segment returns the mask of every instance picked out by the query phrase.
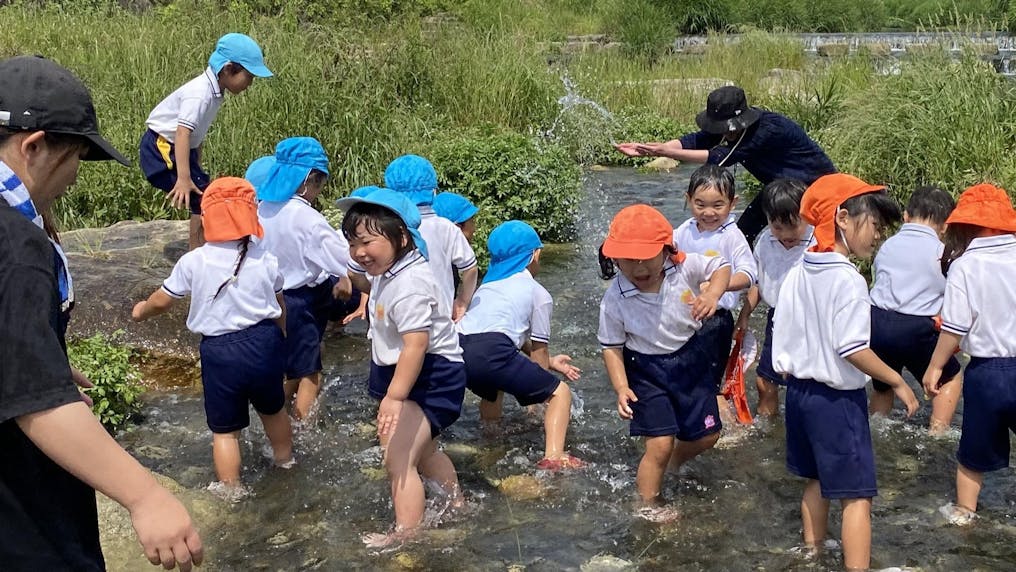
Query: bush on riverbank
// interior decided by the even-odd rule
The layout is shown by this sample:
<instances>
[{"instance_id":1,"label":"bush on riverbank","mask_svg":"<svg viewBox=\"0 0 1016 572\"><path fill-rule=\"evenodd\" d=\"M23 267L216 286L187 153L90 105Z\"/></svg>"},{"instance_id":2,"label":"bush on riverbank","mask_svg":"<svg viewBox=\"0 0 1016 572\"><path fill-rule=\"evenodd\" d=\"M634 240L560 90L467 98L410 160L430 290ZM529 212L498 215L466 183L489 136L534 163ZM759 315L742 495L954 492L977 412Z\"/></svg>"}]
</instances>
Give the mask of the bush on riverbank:
<instances>
[{"instance_id":1,"label":"bush on riverbank","mask_svg":"<svg viewBox=\"0 0 1016 572\"><path fill-rule=\"evenodd\" d=\"M136 366L131 361L133 350L117 342L122 331L110 335L98 334L91 337L74 340L68 344L68 353L71 364L79 370L93 383L95 387L84 390L93 400L93 411L100 421L108 430L113 431L124 427L141 409L139 398L144 390L139 381L140 376Z\"/></svg>"}]
</instances>

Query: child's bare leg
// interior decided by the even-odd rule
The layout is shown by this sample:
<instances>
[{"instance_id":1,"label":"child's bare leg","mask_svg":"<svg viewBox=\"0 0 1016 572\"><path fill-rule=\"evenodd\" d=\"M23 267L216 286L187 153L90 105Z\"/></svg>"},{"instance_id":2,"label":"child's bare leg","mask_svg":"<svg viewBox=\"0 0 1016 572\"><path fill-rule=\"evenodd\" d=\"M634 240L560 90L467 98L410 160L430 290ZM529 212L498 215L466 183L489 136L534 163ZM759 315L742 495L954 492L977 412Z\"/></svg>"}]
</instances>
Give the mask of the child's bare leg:
<instances>
[{"instance_id":1,"label":"child's bare leg","mask_svg":"<svg viewBox=\"0 0 1016 572\"><path fill-rule=\"evenodd\" d=\"M191 214L190 217L188 245L190 251L201 246L205 243L201 216L199 215Z\"/></svg>"},{"instance_id":2,"label":"child's bare leg","mask_svg":"<svg viewBox=\"0 0 1016 572\"><path fill-rule=\"evenodd\" d=\"M564 447L570 416L572 396L569 386L565 383L561 382L548 401L545 416L545 449L544 458L551 459L561 459L564 455Z\"/></svg>"},{"instance_id":3,"label":"child's bare leg","mask_svg":"<svg viewBox=\"0 0 1016 572\"><path fill-rule=\"evenodd\" d=\"M321 372L316 372L308 376L303 377L298 380L293 409L293 414L295 418L299 420L306 419L310 414L317 400L320 390Z\"/></svg>"},{"instance_id":4,"label":"child's bare leg","mask_svg":"<svg viewBox=\"0 0 1016 572\"><path fill-rule=\"evenodd\" d=\"M403 531L409 531L419 526L423 519L425 507L425 492L418 470L422 456L434 445L430 430L430 425L419 406L414 401L405 400L394 433L382 444L385 449L384 465L391 483L391 491L397 526Z\"/></svg>"},{"instance_id":5,"label":"child's bare leg","mask_svg":"<svg viewBox=\"0 0 1016 572\"><path fill-rule=\"evenodd\" d=\"M956 480L957 500L957 505L974 513L977 509L979 495L983 482L983 473L971 469L959 464L957 470Z\"/></svg>"},{"instance_id":6,"label":"child's bare leg","mask_svg":"<svg viewBox=\"0 0 1016 572\"><path fill-rule=\"evenodd\" d=\"M671 456L669 463L669 470L676 471L685 463L714 446L720 437L720 433L716 432L694 441L684 441L678 440Z\"/></svg>"},{"instance_id":7,"label":"child's bare leg","mask_svg":"<svg viewBox=\"0 0 1016 572\"><path fill-rule=\"evenodd\" d=\"M229 485L237 485L240 481L241 462L239 440L240 431L236 431L228 433L213 433L213 462L218 480Z\"/></svg>"},{"instance_id":8,"label":"child's bare leg","mask_svg":"<svg viewBox=\"0 0 1016 572\"><path fill-rule=\"evenodd\" d=\"M949 429L959 401L962 395L962 373L956 375L953 379L939 388L939 392L932 401L933 407L928 432L934 435L942 434Z\"/></svg>"},{"instance_id":9,"label":"child's bare leg","mask_svg":"<svg viewBox=\"0 0 1016 572\"><path fill-rule=\"evenodd\" d=\"M716 395L717 402L721 424L731 428L737 424L736 416L730 404L725 397L721 395Z\"/></svg>"},{"instance_id":10,"label":"child's bare leg","mask_svg":"<svg viewBox=\"0 0 1016 572\"><path fill-rule=\"evenodd\" d=\"M293 450L292 430L289 416L284 407L279 412L269 415L259 414L267 437L272 447L275 465L284 465L293 460Z\"/></svg>"},{"instance_id":11,"label":"child's bare leg","mask_svg":"<svg viewBox=\"0 0 1016 572\"><path fill-rule=\"evenodd\" d=\"M645 452L641 460L637 471L636 482L637 489L641 499L645 503L652 503L659 500L662 487L663 476L674 448L675 437L671 436L645 437Z\"/></svg>"},{"instance_id":12,"label":"child's bare leg","mask_svg":"<svg viewBox=\"0 0 1016 572\"><path fill-rule=\"evenodd\" d=\"M858 499L842 499L842 520L841 535L845 569L850 570L867 570L870 565L871 543L871 498L858 498Z\"/></svg>"},{"instance_id":13,"label":"child's bare leg","mask_svg":"<svg viewBox=\"0 0 1016 572\"><path fill-rule=\"evenodd\" d=\"M891 411L894 404L894 394L891 390L885 391L873 390L870 395L869 406L869 414L875 414L888 415Z\"/></svg>"},{"instance_id":14,"label":"child's bare leg","mask_svg":"<svg viewBox=\"0 0 1016 572\"><path fill-rule=\"evenodd\" d=\"M777 385L761 377L756 377L756 385L758 392L759 399L756 414L760 416L777 416L779 412L779 390Z\"/></svg>"},{"instance_id":15,"label":"child's bare leg","mask_svg":"<svg viewBox=\"0 0 1016 572\"><path fill-rule=\"evenodd\" d=\"M495 401L489 401L481 399L479 406L479 412L481 421L488 422L495 422L500 420L502 416L503 396L505 395L500 390Z\"/></svg>"},{"instance_id":16,"label":"child's bare leg","mask_svg":"<svg viewBox=\"0 0 1016 572\"><path fill-rule=\"evenodd\" d=\"M453 496L453 504L457 504L461 501L462 497L458 483L457 472L450 458L438 446L436 438L431 440L428 450L424 451L418 466L420 473L425 477L438 483L446 493Z\"/></svg>"},{"instance_id":17,"label":"child's bare leg","mask_svg":"<svg viewBox=\"0 0 1016 572\"><path fill-rule=\"evenodd\" d=\"M809 479L806 485L802 499L801 508L803 531L803 539L806 546L819 547L827 535L829 504L829 500L822 498L819 480Z\"/></svg>"}]
</instances>

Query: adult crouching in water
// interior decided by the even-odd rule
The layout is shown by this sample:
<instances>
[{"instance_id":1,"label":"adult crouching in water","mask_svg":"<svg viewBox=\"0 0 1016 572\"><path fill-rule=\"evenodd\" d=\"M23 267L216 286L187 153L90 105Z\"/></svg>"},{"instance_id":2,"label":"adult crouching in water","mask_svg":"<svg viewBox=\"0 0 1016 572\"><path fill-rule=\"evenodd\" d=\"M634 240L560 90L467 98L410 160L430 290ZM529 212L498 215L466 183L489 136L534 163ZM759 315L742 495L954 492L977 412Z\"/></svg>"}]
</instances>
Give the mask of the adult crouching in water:
<instances>
[{"instance_id":1,"label":"adult crouching in water","mask_svg":"<svg viewBox=\"0 0 1016 572\"><path fill-rule=\"evenodd\" d=\"M836 168L823 150L797 123L781 114L749 106L744 91L738 86L724 86L713 91L708 95L706 108L695 117L700 130L666 142L627 142L614 146L623 154L634 157L651 156L669 157L681 161L729 166L739 163L764 185L778 179L798 179L809 185L821 176L837 172ZM767 223L761 207L760 193L746 208L737 223L751 245Z\"/></svg>"},{"instance_id":2,"label":"adult crouching in water","mask_svg":"<svg viewBox=\"0 0 1016 572\"><path fill-rule=\"evenodd\" d=\"M43 227L55 201L75 182L80 161L111 160L129 164L99 133L95 111L88 90L71 72L44 58L29 56L0 60L0 449L4 455L0 467L0 568L7 570L69 570L95 572L106 569L100 545L95 489L129 509L135 531L150 562L186 572L203 559L201 541L184 506L104 430L74 385L91 386L81 373L69 366L65 341L66 313L74 296L65 256Z\"/></svg>"}]
</instances>

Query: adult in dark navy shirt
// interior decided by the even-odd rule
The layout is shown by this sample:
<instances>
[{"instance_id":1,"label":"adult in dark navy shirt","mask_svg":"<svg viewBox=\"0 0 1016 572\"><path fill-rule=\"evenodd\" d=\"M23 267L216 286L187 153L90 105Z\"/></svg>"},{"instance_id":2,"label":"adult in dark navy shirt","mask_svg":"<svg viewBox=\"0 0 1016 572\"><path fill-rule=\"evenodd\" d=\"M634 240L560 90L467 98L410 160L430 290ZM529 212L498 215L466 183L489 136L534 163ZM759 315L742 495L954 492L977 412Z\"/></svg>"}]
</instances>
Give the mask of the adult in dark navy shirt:
<instances>
[{"instance_id":1,"label":"adult in dark navy shirt","mask_svg":"<svg viewBox=\"0 0 1016 572\"><path fill-rule=\"evenodd\" d=\"M47 233L43 215L51 212L54 203L75 181L80 161L115 159L126 165L127 161L100 136L90 93L73 74L49 60L30 56L0 60L0 571L101 571L106 568L100 548L95 493L97 489L127 508L149 562L187 571L202 558L201 542L184 507L106 432L81 397L75 384L90 385L67 361L64 338L66 312L74 295L65 255Z\"/></svg>"},{"instance_id":2,"label":"adult in dark navy shirt","mask_svg":"<svg viewBox=\"0 0 1016 572\"><path fill-rule=\"evenodd\" d=\"M729 166L740 163L764 185L781 178L802 180L807 186L823 175L836 172L834 165L819 145L795 122L780 114L748 106L743 90L735 86L724 86L709 93L706 109L696 116L696 122L701 130L664 143L623 143L616 146L622 153L631 156L665 156L682 161ZM766 223L758 195L748 206L737 222L751 245Z\"/></svg>"}]
</instances>

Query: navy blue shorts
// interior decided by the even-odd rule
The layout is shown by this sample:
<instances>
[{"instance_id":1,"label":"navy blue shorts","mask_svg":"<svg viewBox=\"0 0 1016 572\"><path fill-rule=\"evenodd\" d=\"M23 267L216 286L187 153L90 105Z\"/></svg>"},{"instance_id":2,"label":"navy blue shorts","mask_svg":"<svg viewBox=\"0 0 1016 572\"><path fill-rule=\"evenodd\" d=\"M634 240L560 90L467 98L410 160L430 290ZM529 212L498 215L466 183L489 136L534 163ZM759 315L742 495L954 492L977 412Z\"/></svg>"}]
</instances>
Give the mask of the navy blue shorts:
<instances>
[{"instance_id":1,"label":"navy blue shorts","mask_svg":"<svg viewBox=\"0 0 1016 572\"><path fill-rule=\"evenodd\" d=\"M321 344L327 324L329 312L333 298L331 282L327 280L318 286L305 286L283 292L286 308L286 346L287 354L286 375L287 379L297 379L322 371Z\"/></svg>"},{"instance_id":2,"label":"navy blue shorts","mask_svg":"<svg viewBox=\"0 0 1016 572\"><path fill-rule=\"evenodd\" d=\"M962 421L962 431L957 456L959 463L970 469L981 472L992 471L1008 467L1010 455L1010 432L1016 433L1016 358L984 358L972 357L965 371L963 386L964 415Z\"/></svg>"},{"instance_id":3,"label":"navy blue shorts","mask_svg":"<svg viewBox=\"0 0 1016 572\"><path fill-rule=\"evenodd\" d=\"M756 375L769 382L780 385L786 385L786 381L782 375L775 371L772 361L773 323L773 319L775 308L770 308L767 314L767 319L764 339L756 368ZM793 376L788 374L787 379L793 378Z\"/></svg>"},{"instance_id":4,"label":"navy blue shorts","mask_svg":"<svg viewBox=\"0 0 1016 572\"><path fill-rule=\"evenodd\" d=\"M139 154L141 168L146 178L151 185L166 192L172 191L177 181L177 173L175 163L175 145L149 128L142 136L139 146ZM203 191L210 183L210 176L200 167L197 149L191 149L189 155L191 179L198 188ZM190 196L190 207L191 213L197 215L201 214L201 195L192 192Z\"/></svg>"},{"instance_id":5,"label":"navy blue shorts","mask_svg":"<svg viewBox=\"0 0 1016 572\"><path fill-rule=\"evenodd\" d=\"M264 320L243 330L217 336L205 336L200 343L201 371L207 424L213 433L228 433L243 429L250 424L248 402L259 413L266 415L278 413L285 405L283 385L285 343L283 333L273 320Z\"/></svg>"},{"instance_id":6,"label":"navy blue shorts","mask_svg":"<svg viewBox=\"0 0 1016 572\"><path fill-rule=\"evenodd\" d=\"M693 441L720 431L721 426L715 386L709 376L710 353L692 338L677 351L669 354L651 355L635 352L625 347L623 351L624 363L629 385L638 400L629 404L634 413L629 432L633 436L674 436L683 441Z\"/></svg>"},{"instance_id":7,"label":"navy blue shorts","mask_svg":"<svg viewBox=\"0 0 1016 572\"><path fill-rule=\"evenodd\" d=\"M436 354L426 354L420 373L409 394L408 399L416 403L422 410L429 423L432 437L436 437L458 419L460 415L466 387L466 376L464 364L460 362L454 362ZM369 381L369 395L380 401L385 396L395 371L396 365L380 366L371 361Z\"/></svg>"},{"instance_id":8,"label":"navy blue shorts","mask_svg":"<svg viewBox=\"0 0 1016 572\"><path fill-rule=\"evenodd\" d=\"M786 398L786 425L787 468L791 473L801 477L819 480L822 498L833 499L871 498L877 495L877 490L873 448L868 421L867 396L864 388L852 390L838 390L816 380L788 380Z\"/></svg>"},{"instance_id":9,"label":"navy blue shorts","mask_svg":"<svg viewBox=\"0 0 1016 572\"><path fill-rule=\"evenodd\" d=\"M905 367L920 383L929 364L940 334L935 328L933 319L929 317L904 314L871 306L871 326L870 347L882 361L900 374ZM951 356L943 369L941 384L951 381L962 369L955 356ZM873 389L882 392L892 391L891 386L880 381L872 380Z\"/></svg>"},{"instance_id":10,"label":"navy blue shorts","mask_svg":"<svg viewBox=\"0 0 1016 572\"><path fill-rule=\"evenodd\" d=\"M544 369L521 353L508 336L499 332L492 332L459 336L466 368L467 388L486 401L495 401L499 390L515 397L520 405L525 406L546 402L562 383L555 375Z\"/></svg>"},{"instance_id":11,"label":"navy blue shorts","mask_svg":"<svg viewBox=\"0 0 1016 572\"><path fill-rule=\"evenodd\" d=\"M693 336L702 342L704 348L709 348L710 360L708 378L714 383L714 393L719 394L722 384L727 362L729 358L733 342L734 324L734 319L730 310L718 308L713 316L703 321L701 328Z\"/></svg>"}]
</instances>

